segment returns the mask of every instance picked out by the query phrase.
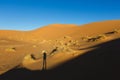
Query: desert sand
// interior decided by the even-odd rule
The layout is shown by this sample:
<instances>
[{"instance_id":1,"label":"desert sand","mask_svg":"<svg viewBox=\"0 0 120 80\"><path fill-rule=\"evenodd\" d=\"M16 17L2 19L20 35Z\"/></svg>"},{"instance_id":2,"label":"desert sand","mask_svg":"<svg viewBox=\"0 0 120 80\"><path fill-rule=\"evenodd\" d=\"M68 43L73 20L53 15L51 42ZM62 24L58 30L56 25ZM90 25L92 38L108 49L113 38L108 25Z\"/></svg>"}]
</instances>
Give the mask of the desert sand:
<instances>
[{"instance_id":1,"label":"desert sand","mask_svg":"<svg viewBox=\"0 0 120 80\"><path fill-rule=\"evenodd\" d=\"M88 52L98 49L98 47L97 45L103 44L111 41L116 40L120 38L120 20L114 20L110 21L96 22L82 25L66 24L53 24L42 27L34 30L28 31L0 30L0 75L4 75L11 70L18 69L26 69L31 71L35 71L37 70L42 71L43 67L43 51L46 51L46 70L50 70L62 65L63 64L78 57L83 55L88 54ZM97 53L96 51L95 55Z\"/></svg>"}]
</instances>

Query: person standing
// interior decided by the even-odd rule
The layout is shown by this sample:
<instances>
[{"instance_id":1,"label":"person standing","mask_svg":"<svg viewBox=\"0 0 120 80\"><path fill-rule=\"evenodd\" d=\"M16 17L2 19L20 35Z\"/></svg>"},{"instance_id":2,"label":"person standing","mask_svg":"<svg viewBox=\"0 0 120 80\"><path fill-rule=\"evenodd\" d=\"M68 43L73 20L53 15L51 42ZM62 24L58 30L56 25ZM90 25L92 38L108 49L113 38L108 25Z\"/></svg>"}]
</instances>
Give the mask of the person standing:
<instances>
[{"instance_id":1,"label":"person standing","mask_svg":"<svg viewBox=\"0 0 120 80\"><path fill-rule=\"evenodd\" d=\"M47 60L46 62L47 56L47 55L46 51L42 51L43 57L43 61L42 70L46 70L47 66Z\"/></svg>"}]
</instances>

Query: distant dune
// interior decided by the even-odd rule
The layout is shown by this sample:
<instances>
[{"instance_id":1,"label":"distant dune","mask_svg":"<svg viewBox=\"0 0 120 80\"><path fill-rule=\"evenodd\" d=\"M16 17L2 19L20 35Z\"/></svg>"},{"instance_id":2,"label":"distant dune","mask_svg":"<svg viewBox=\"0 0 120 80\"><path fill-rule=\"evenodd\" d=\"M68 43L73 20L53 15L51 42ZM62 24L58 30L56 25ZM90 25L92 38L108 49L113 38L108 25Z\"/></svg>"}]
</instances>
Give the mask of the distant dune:
<instances>
[{"instance_id":1,"label":"distant dune","mask_svg":"<svg viewBox=\"0 0 120 80\"><path fill-rule=\"evenodd\" d=\"M50 70L56 68L62 64L70 60L74 59L79 56L81 56L87 53L96 49L97 47L94 46L98 45L103 44L110 41L115 40L120 38L120 20L114 20L110 21L96 22L93 23L81 25L67 24L53 24L42 27L34 30L28 31L22 31L4 30L0 30L0 74L4 75L2 76L6 75L7 71L11 70L15 68L25 68L29 70L42 70L43 66L43 56L42 52L45 51L46 51L47 63L47 70ZM97 51L96 53L93 54L97 54Z\"/></svg>"},{"instance_id":2,"label":"distant dune","mask_svg":"<svg viewBox=\"0 0 120 80\"><path fill-rule=\"evenodd\" d=\"M51 39L49 40L53 39L58 38L65 36L69 35L67 36L75 35L75 36L79 34L79 35L83 36L94 35L106 32L108 30L119 29L120 25L119 22L120 24L120 20L114 20L112 21L96 22L94 23L82 25L78 26L80 25L68 24L52 24L41 28L35 29L37 30L27 31L20 31L4 30L0 30L0 34L1 38L11 38L19 40L19 38L26 38L25 41L27 40L29 41L33 39L34 38L39 40L42 39ZM20 37L17 36L19 35Z\"/></svg>"}]
</instances>

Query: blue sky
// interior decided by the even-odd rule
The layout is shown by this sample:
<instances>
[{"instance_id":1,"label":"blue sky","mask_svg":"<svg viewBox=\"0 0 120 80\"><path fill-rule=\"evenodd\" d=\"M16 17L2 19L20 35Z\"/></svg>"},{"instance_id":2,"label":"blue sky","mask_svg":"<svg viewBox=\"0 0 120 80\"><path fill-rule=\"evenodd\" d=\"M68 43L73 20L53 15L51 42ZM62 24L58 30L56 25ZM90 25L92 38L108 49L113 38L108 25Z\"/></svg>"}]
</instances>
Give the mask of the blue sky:
<instances>
[{"instance_id":1,"label":"blue sky","mask_svg":"<svg viewBox=\"0 0 120 80\"><path fill-rule=\"evenodd\" d=\"M85 24L93 22L108 20L119 20L120 18L120 1L118 0L0 0L0 29L5 30L3 29L14 30L30 30L34 29L50 24L76 24L78 25Z\"/></svg>"}]
</instances>

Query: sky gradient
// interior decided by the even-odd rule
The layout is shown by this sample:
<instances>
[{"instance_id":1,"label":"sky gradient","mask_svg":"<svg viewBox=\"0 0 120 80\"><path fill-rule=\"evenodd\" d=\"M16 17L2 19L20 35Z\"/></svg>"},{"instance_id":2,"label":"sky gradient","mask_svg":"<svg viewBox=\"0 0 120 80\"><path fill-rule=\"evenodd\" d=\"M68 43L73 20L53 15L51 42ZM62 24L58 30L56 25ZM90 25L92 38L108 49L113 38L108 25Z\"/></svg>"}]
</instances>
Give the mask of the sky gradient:
<instances>
[{"instance_id":1,"label":"sky gradient","mask_svg":"<svg viewBox=\"0 0 120 80\"><path fill-rule=\"evenodd\" d=\"M80 25L89 23L94 22L108 20L120 20L120 1L118 0L0 0L0 29L5 30L5 29L10 30L30 30L35 29L40 27L45 26L49 24L75 24Z\"/></svg>"}]
</instances>

